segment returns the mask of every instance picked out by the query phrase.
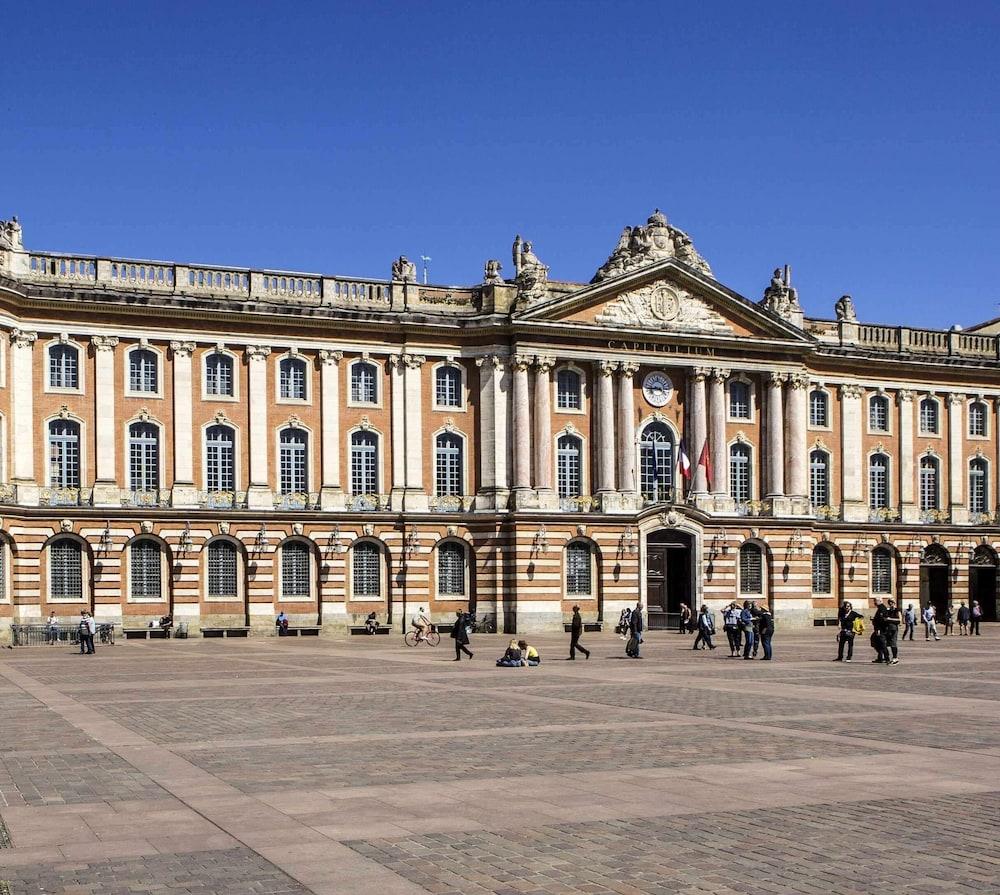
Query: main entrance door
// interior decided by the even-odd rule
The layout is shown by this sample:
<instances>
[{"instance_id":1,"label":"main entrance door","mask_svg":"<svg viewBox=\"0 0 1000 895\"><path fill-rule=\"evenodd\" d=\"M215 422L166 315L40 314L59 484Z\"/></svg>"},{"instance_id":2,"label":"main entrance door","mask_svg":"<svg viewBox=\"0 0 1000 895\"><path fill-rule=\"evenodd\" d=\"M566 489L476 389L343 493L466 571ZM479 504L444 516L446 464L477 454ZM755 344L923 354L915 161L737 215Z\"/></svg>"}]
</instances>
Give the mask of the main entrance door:
<instances>
[{"instance_id":1,"label":"main entrance door","mask_svg":"<svg viewBox=\"0 0 1000 895\"><path fill-rule=\"evenodd\" d=\"M982 610L982 621L997 621L997 582L998 566L997 555L989 546L981 545L975 549L970 567L969 595L970 599L968 605L972 605L972 601L978 601Z\"/></svg>"},{"instance_id":2,"label":"main entrance door","mask_svg":"<svg viewBox=\"0 0 1000 895\"><path fill-rule=\"evenodd\" d=\"M692 560L694 551L692 537L685 533L669 529L664 529L648 535L646 545L646 595L649 629L674 628L678 627L681 604L693 605L693 579Z\"/></svg>"},{"instance_id":3,"label":"main entrance door","mask_svg":"<svg viewBox=\"0 0 1000 895\"><path fill-rule=\"evenodd\" d=\"M920 567L920 606L925 607L929 603L935 607L937 619L942 620L950 600L950 558L945 548L938 544L931 544L924 549Z\"/></svg>"}]
</instances>

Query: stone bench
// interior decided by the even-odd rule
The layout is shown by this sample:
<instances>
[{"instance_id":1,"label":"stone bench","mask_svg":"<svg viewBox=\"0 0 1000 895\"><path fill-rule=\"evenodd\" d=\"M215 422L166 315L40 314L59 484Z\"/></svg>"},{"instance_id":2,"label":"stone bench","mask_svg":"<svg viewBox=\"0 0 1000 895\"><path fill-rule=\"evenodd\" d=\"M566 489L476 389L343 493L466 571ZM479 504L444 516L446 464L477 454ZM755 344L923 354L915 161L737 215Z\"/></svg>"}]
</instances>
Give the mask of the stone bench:
<instances>
[{"instance_id":1,"label":"stone bench","mask_svg":"<svg viewBox=\"0 0 1000 895\"><path fill-rule=\"evenodd\" d=\"M589 632L598 633L603 630L603 622L584 622L583 627L583 632ZM565 632L569 633L571 630L571 623L565 623L564 628Z\"/></svg>"},{"instance_id":2,"label":"stone bench","mask_svg":"<svg viewBox=\"0 0 1000 895\"><path fill-rule=\"evenodd\" d=\"M360 626L350 626L350 635L369 635L369 632L366 626L362 625ZM374 633L380 635L385 635L390 634L392 629L387 626L379 625L376 629Z\"/></svg>"},{"instance_id":3,"label":"stone bench","mask_svg":"<svg viewBox=\"0 0 1000 895\"><path fill-rule=\"evenodd\" d=\"M203 637L222 637L226 638L233 637L239 637L246 638L250 636L251 630L250 626L234 626L230 627L202 627L201 632Z\"/></svg>"},{"instance_id":4,"label":"stone bench","mask_svg":"<svg viewBox=\"0 0 1000 895\"><path fill-rule=\"evenodd\" d=\"M278 636L319 636L321 631L321 625L315 625L293 626L289 625L284 634L280 634L276 625L273 635Z\"/></svg>"},{"instance_id":5,"label":"stone bench","mask_svg":"<svg viewBox=\"0 0 1000 895\"><path fill-rule=\"evenodd\" d=\"M123 634L125 639L169 639L171 630L158 627L142 627L140 628L123 628Z\"/></svg>"},{"instance_id":6,"label":"stone bench","mask_svg":"<svg viewBox=\"0 0 1000 895\"><path fill-rule=\"evenodd\" d=\"M824 618L813 618L813 625L817 627L830 626L836 626L840 623L837 617L828 617Z\"/></svg>"}]
</instances>

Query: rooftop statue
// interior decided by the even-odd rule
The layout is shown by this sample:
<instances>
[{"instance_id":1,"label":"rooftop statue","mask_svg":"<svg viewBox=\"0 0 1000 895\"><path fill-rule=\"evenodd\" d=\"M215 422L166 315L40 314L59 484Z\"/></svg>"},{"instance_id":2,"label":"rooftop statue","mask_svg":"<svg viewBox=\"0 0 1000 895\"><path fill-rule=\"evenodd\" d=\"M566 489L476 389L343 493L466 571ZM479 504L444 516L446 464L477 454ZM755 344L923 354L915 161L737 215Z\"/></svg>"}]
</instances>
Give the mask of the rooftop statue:
<instances>
[{"instance_id":1,"label":"rooftop statue","mask_svg":"<svg viewBox=\"0 0 1000 895\"><path fill-rule=\"evenodd\" d=\"M403 254L392 263L392 281L415 282L417 277L416 269L416 265L408 260Z\"/></svg>"},{"instance_id":2,"label":"rooftop statue","mask_svg":"<svg viewBox=\"0 0 1000 895\"><path fill-rule=\"evenodd\" d=\"M835 304L835 311L837 322L857 322L857 317L853 301L850 295L845 294L838 299Z\"/></svg>"},{"instance_id":3,"label":"rooftop statue","mask_svg":"<svg viewBox=\"0 0 1000 895\"><path fill-rule=\"evenodd\" d=\"M533 250L533 244L529 241L523 241L519 235L514 239L513 252L516 274L515 281L518 287L518 303L522 306L538 301L547 295L547 288L549 267L542 263Z\"/></svg>"},{"instance_id":4,"label":"rooftop statue","mask_svg":"<svg viewBox=\"0 0 1000 895\"><path fill-rule=\"evenodd\" d=\"M22 229L17 217L14 215L10 221L0 220L0 246L10 249L12 251L23 251Z\"/></svg>"},{"instance_id":5,"label":"rooftop statue","mask_svg":"<svg viewBox=\"0 0 1000 895\"><path fill-rule=\"evenodd\" d=\"M789 266L785 264L784 268L776 268L771 278L769 286L765 290L760 305L785 320L801 327L804 321L804 315L803 310L798 300L797 291L790 284L791 271Z\"/></svg>"},{"instance_id":6,"label":"rooftop statue","mask_svg":"<svg viewBox=\"0 0 1000 895\"><path fill-rule=\"evenodd\" d=\"M504 280L501 274L502 268L501 262L497 259L490 259L485 262L484 273L484 284L503 284Z\"/></svg>"},{"instance_id":7,"label":"rooftop statue","mask_svg":"<svg viewBox=\"0 0 1000 895\"><path fill-rule=\"evenodd\" d=\"M669 258L674 258L691 267L704 273L712 274L708 264L695 249L691 240L686 233L668 224L665 214L656 209L644 226L625 227L612 254L595 275L592 282L598 282L627 273L644 266Z\"/></svg>"}]
</instances>

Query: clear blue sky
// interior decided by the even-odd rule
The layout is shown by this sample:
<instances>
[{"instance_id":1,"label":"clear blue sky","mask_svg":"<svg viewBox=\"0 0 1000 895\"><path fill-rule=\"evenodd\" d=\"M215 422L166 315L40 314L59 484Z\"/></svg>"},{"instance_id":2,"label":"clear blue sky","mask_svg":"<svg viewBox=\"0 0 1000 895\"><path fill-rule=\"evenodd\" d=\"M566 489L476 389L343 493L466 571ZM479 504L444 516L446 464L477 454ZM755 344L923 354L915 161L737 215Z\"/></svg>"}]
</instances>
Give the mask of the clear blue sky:
<instances>
[{"instance_id":1,"label":"clear blue sky","mask_svg":"<svg viewBox=\"0 0 1000 895\"><path fill-rule=\"evenodd\" d=\"M430 255L433 282L477 283L487 257L500 257L508 274L513 233L530 237L555 278L588 280L610 252L623 225L643 221L656 205L691 236L722 282L756 300L775 265L790 263L807 313L830 316L837 296L850 291L863 319L934 326L965 325L1000 314L1000 7L995 3L586 3L281 3L215 2L47 3L41 0L5 6L0 112L0 217L20 214L28 247L386 277L392 257Z\"/></svg>"}]
</instances>

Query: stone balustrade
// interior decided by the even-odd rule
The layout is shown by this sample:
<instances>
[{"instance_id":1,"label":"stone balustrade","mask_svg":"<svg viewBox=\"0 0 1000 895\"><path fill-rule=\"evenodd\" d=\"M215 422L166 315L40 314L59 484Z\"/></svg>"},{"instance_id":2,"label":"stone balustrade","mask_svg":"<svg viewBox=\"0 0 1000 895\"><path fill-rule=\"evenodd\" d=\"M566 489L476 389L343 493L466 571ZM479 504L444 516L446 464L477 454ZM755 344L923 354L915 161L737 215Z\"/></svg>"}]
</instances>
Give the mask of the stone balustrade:
<instances>
[{"instance_id":1,"label":"stone balustrade","mask_svg":"<svg viewBox=\"0 0 1000 895\"><path fill-rule=\"evenodd\" d=\"M928 330L886 325L842 323L839 328L839 343L844 346L855 345L869 349L900 354L959 357L989 359L1000 359L1000 338L994 335L967 333L957 330Z\"/></svg>"}]
</instances>

